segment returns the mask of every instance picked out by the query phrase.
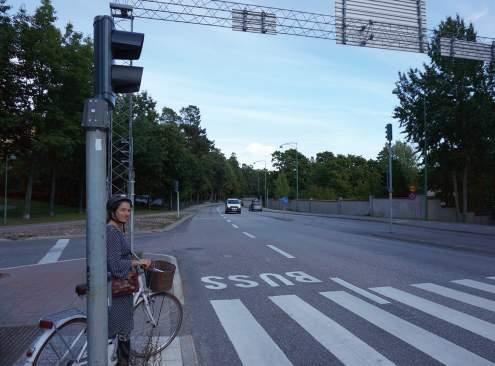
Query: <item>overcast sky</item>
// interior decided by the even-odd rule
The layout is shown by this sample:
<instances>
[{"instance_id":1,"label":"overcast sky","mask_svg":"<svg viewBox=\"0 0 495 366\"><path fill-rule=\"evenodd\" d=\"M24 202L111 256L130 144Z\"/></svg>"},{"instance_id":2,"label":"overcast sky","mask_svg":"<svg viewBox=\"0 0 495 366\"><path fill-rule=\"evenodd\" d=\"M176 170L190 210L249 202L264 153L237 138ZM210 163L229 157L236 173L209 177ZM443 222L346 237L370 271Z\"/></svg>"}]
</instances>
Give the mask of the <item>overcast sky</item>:
<instances>
[{"instance_id":1,"label":"overcast sky","mask_svg":"<svg viewBox=\"0 0 495 366\"><path fill-rule=\"evenodd\" d=\"M394 139L403 140L398 124L391 117L397 99L391 94L399 72L418 67L428 60L426 55L338 45L334 41L279 35L275 36L235 32L229 29L151 20L135 19L134 30L145 33L144 49L137 64L145 67L141 89L146 90L158 103L159 108L166 106L178 111L189 104L199 106L202 116L202 124L208 135L228 158L234 151L241 163L251 164L256 160L265 160L270 163L272 152L285 142L297 142L300 152L309 157L323 151L360 155L366 158L375 158L385 143L385 124L392 123L394 127ZM495 1L489 0L427 0L427 27L432 29L448 16L458 15L473 23L479 35L495 37ZM68 22L74 23L76 30L91 36L94 15L109 14L109 2L100 0L52 0L58 16L57 25L62 28ZM334 0L268 0L262 1L248 0L243 2L268 6L335 15ZM23 4L31 14L39 4L39 0L8 0L15 10Z\"/></svg>"}]
</instances>

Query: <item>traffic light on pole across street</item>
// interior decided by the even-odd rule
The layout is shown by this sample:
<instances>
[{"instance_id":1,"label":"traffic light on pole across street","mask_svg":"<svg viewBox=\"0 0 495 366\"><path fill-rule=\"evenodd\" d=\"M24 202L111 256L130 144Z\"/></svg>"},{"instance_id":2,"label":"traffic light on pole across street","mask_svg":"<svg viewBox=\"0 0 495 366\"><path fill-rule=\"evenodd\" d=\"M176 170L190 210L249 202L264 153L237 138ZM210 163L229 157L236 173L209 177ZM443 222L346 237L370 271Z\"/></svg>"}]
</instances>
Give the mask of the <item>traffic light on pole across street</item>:
<instances>
[{"instance_id":1,"label":"traffic light on pole across street","mask_svg":"<svg viewBox=\"0 0 495 366\"><path fill-rule=\"evenodd\" d=\"M391 125L390 123L386 125L386 138L390 143L392 140L392 123Z\"/></svg>"},{"instance_id":2,"label":"traffic light on pole across street","mask_svg":"<svg viewBox=\"0 0 495 366\"><path fill-rule=\"evenodd\" d=\"M139 91L142 77L143 68L141 67L114 64L114 60L137 60L140 56L144 39L144 34L135 32L131 32L116 30L113 20L110 16L97 16L94 20L94 53L95 75L95 91L96 97L105 100L114 106L116 93L131 93Z\"/></svg>"}]
</instances>

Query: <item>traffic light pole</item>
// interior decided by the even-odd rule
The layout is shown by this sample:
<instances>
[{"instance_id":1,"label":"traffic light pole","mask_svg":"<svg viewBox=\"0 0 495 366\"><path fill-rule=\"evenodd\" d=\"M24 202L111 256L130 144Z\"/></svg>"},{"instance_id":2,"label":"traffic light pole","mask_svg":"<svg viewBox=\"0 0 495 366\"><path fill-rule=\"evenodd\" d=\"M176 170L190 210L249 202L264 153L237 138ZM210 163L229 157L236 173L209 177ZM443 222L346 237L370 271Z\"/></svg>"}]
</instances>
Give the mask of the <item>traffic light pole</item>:
<instances>
[{"instance_id":1,"label":"traffic light pole","mask_svg":"<svg viewBox=\"0 0 495 366\"><path fill-rule=\"evenodd\" d=\"M389 231L392 232L393 209L393 195L392 166L392 156L391 141L389 141L388 144L389 160L388 165L389 163L389 182L388 186L389 196L389 206L390 212Z\"/></svg>"}]
</instances>

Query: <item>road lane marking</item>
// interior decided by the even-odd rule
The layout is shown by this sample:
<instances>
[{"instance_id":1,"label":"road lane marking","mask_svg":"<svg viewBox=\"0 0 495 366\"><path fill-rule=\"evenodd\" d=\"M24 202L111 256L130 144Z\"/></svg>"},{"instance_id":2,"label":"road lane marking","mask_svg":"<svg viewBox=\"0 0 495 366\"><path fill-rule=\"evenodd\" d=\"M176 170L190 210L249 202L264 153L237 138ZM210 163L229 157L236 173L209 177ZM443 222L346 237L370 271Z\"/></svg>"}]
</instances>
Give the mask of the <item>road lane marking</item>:
<instances>
[{"instance_id":1,"label":"road lane marking","mask_svg":"<svg viewBox=\"0 0 495 366\"><path fill-rule=\"evenodd\" d=\"M69 242L69 239L59 239L56 243L49 251L38 263L39 264L45 264L50 263L57 262L61 255L63 251Z\"/></svg>"},{"instance_id":2,"label":"road lane marking","mask_svg":"<svg viewBox=\"0 0 495 366\"><path fill-rule=\"evenodd\" d=\"M477 289L483 291L495 294L495 286L493 285L484 283L477 281L467 279L464 279L460 280L455 280L450 282Z\"/></svg>"},{"instance_id":3,"label":"road lane marking","mask_svg":"<svg viewBox=\"0 0 495 366\"><path fill-rule=\"evenodd\" d=\"M333 320L322 313L295 295L282 295L280 296L270 296L269 298L312 336L323 346L340 360L343 364L351 366L376 365L394 365L394 364L363 341Z\"/></svg>"},{"instance_id":4,"label":"road lane marking","mask_svg":"<svg viewBox=\"0 0 495 366\"><path fill-rule=\"evenodd\" d=\"M342 286L347 288L371 300L383 305L385 304L389 304L390 302L384 299L365 290L351 284L339 278L329 278L333 281L341 285Z\"/></svg>"},{"instance_id":5,"label":"road lane marking","mask_svg":"<svg viewBox=\"0 0 495 366\"><path fill-rule=\"evenodd\" d=\"M495 280L495 276L491 276L493 277L487 277L488 279Z\"/></svg>"},{"instance_id":6,"label":"road lane marking","mask_svg":"<svg viewBox=\"0 0 495 366\"><path fill-rule=\"evenodd\" d=\"M321 294L336 303L371 323L423 352L442 363L451 366L464 366L468 365L473 366L481 365L485 366L490 365L494 366L495 364L453 343L383 310L378 307L356 297L343 291L335 291L333 292L322 292Z\"/></svg>"},{"instance_id":7,"label":"road lane marking","mask_svg":"<svg viewBox=\"0 0 495 366\"><path fill-rule=\"evenodd\" d=\"M268 247L282 255L290 259L294 259L295 257L288 253L280 249L273 245L267 245Z\"/></svg>"},{"instance_id":8,"label":"road lane marking","mask_svg":"<svg viewBox=\"0 0 495 366\"><path fill-rule=\"evenodd\" d=\"M419 284L413 284L412 286L446 297L465 303L481 308L495 312L495 301L486 299L485 298L473 295L449 288L431 283L421 283Z\"/></svg>"},{"instance_id":9,"label":"road lane marking","mask_svg":"<svg viewBox=\"0 0 495 366\"><path fill-rule=\"evenodd\" d=\"M238 228L240 227L234 224L231 225L236 229L240 229Z\"/></svg>"},{"instance_id":10,"label":"road lane marking","mask_svg":"<svg viewBox=\"0 0 495 366\"><path fill-rule=\"evenodd\" d=\"M74 259L71 259L63 260L55 262L49 263L41 263L43 264L38 263L23 265L16 266L10 267L6 267L0 268L0 270L9 270L23 268L33 267L46 265L55 264L60 264L62 263L75 261L86 260L86 258L78 258Z\"/></svg>"},{"instance_id":11,"label":"road lane marking","mask_svg":"<svg viewBox=\"0 0 495 366\"><path fill-rule=\"evenodd\" d=\"M243 232L243 234L253 239L254 239L256 238L257 237L249 233L245 232Z\"/></svg>"},{"instance_id":12,"label":"road lane marking","mask_svg":"<svg viewBox=\"0 0 495 366\"><path fill-rule=\"evenodd\" d=\"M395 288L389 287L377 287L371 289L385 296L421 311L425 313L438 318L462 328L481 336L493 341L495 341L495 325L475 317L425 299Z\"/></svg>"},{"instance_id":13,"label":"road lane marking","mask_svg":"<svg viewBox=\"0 0 495 366\"><path fill-rule=\"evenodd\" d=\"M262 365L271 366L276 365L284 366L292 364L282 351L239 299L233 299L231 300L212 300L210 301L220 321L235 349L243 365L248 366L255 366Z\"/></svg>"},{"instance_id":14,"label":"road lane marking","mask_svg":"<svg viewBox=\"0 0 495 366\"><path fill-rule=\"evenodd\" d=\"M231 223L231 220L228 219L227 222L230 223Z\"/></svg>"}]
</instances>

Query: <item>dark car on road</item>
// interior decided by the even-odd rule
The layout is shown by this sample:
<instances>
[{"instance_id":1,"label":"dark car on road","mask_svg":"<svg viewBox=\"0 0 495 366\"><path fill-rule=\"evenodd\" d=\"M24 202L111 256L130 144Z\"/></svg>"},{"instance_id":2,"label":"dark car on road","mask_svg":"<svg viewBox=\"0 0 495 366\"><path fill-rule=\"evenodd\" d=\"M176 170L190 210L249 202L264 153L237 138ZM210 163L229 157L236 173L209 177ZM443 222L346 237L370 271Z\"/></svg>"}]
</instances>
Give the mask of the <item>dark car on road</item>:
<instances>
[{"instance_id":1,"label":"dark car on road","mask_svg":"<svg viewBox=\"0 0 495 366\"><path fill-rule=\"evenodd\" d=\"M262 206L260 201L258 200L253 200L249 206L249 211L262 211Z\"/></svg>"}]
</instances>

